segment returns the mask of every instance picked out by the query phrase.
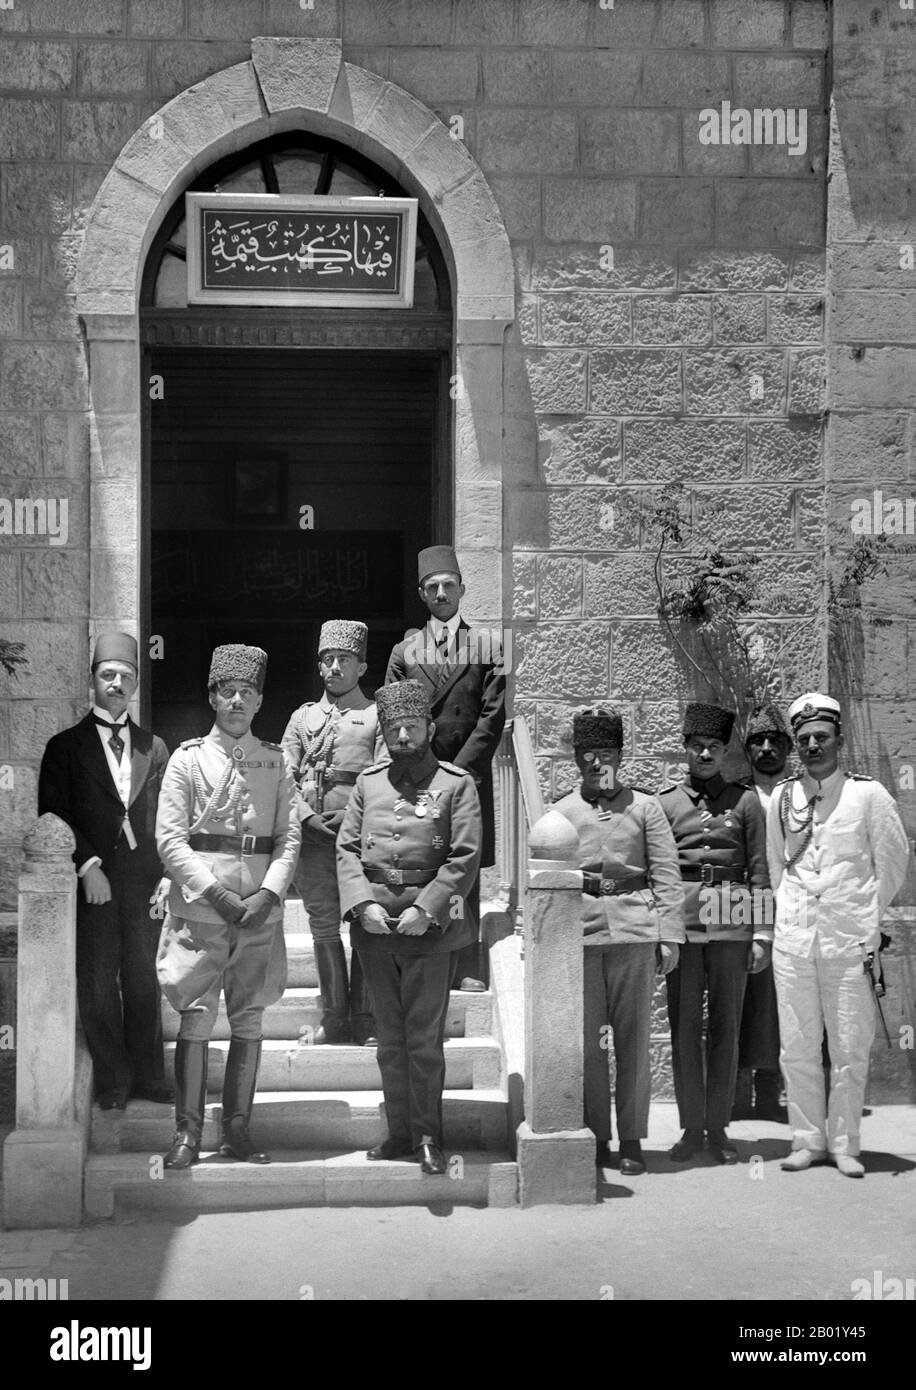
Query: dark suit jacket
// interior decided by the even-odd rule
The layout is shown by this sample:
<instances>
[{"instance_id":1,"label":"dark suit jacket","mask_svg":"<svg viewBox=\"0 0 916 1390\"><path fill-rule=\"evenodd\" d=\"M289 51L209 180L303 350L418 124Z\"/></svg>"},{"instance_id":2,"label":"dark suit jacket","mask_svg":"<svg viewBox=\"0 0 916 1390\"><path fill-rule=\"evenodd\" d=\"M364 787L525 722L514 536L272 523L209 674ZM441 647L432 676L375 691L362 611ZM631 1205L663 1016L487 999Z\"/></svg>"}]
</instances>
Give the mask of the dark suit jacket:
<instances>
[{"instance_id":1,"label":"dark suit jacket","mask_svg":"<svg viewBox=\"0 0 916 1390\"><path fill-rule=\"evenodd\" d=\"M386 683L415 678L427 687L431 702L431 716L437 724L432 746L435 756L472 772L477 784L483 821L482 866L493 865L495 854L495 824L491 764L505 725L505 673L498 636L488 630L474 629L462 621L459 626L456 653L445 668L438 658L430 624L394 646L386 673Z\"/></svg>"},{"instance_id":2,"label":"dark suit jacket","mask_svg":"<svg viewBox=\"0 0 916 1390\"><path fill-rule=\"evenodd\" d=\"M38 793L39 815L52 811L70 826L77 840L74 858L77 869L96 854L101 860L103 869L117 842L124 817L124 806L117 792L91 713L78 723L49 739L40 768ZM130 823L137 841L137 869L155 881L161 870L155 839L156 812L160 785L169 756L164 742L131 721L131 796L129 810Z\"/></svg>"}]
</instances>

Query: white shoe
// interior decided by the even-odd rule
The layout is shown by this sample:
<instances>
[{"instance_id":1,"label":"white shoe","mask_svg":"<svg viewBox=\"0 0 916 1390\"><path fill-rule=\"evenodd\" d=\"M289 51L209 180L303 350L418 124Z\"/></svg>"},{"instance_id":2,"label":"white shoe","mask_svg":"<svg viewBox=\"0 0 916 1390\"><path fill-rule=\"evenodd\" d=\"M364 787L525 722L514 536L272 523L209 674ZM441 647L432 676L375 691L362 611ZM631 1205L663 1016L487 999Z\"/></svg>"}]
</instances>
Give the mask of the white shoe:
<instances>
[{"instance_id":1,"label":"white shoe","mask_svg":"<svg viewBox=\"0 0 916 1390\"><path fill-rule=\"evenodd\" d=\"M816 1151L806 1148L800 1148L792 1151L780 1164L783 1170L792 1172L803 1171L812 1166L823 1164L827 1162L827 1154L821 1150Z\"/></svg>"},{"instance_id":2,"label":"white shoe","mask_svg":"<svg viewBox=\"0 0 916 1390\"><path fill-rule=\"evenodd\" d=\"M839 1172L848 1177L855 1178L863 1178L865 1173L864 1167L857 1157L844 1153L836 1153L829 1156L829 1161L835 1165Z\"/></svg>"}]
</instances>

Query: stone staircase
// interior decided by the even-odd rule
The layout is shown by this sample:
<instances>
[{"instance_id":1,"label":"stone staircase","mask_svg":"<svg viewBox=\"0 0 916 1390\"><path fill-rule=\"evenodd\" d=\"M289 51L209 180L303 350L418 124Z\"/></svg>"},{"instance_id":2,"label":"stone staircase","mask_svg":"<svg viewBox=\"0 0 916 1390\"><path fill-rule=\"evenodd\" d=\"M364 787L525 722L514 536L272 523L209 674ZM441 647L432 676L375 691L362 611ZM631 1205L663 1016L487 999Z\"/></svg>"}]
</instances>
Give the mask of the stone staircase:
<instances>
[{"instance_id":1,"label":"stone staircase","mask_svg":"<svg viewBox=\"0 0 916 1390\"><path fill-rule=\"evenodd\" d=\"M507 1206L517 1201L517 1170L507 1151L508 1102L500 1048L493 1035L493 995L452 992L446 1025L446 1085L442 1107L450 1170L442 1177L424 1176L414 1162L369 1163L364 1150L386 1134L383 1100L374 1048L311 1045L322 1013L312 943L301 902L287 902L285 924L290 979L283 999L265 1012L261 1067L251 1126L253 1138L272 1153L273 1164L260 1167L217 1158L221 1086L229 1042L228 1022L223 1007L210 1043L208 1097L201 1163L181 1173L163 1170L160 1158L170 1144L174 1126L172 1107L134 1100L122 1112L93 1110L89 1154L85 1170L84 1203L87 1216L108 1218L117 1208L215 1210L334 1205L461 1204ZM163 1003L167 1074L171 1079L178 1015Z\"/></svg>"}]
</instances>

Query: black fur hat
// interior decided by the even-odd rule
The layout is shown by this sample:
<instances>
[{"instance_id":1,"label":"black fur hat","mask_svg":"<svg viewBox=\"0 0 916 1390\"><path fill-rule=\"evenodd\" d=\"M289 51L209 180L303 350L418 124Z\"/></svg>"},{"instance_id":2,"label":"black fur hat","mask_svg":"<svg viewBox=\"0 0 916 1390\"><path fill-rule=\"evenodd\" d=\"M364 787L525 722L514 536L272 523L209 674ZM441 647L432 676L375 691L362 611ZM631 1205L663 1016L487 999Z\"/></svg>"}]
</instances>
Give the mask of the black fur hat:
<instances>
[{"instance_id":1,"label":"black fur hat","mask_svg":"<svg viewBox=\"0 0 916 1390\"><path fill-rule=\"evenodd\" d=\"M735 717L734 713L716 705L697 702L687 703L684 716L683 735L685 740L696 736L719 740L727 745L731 734Z\"/></svg>"}]
</instances>

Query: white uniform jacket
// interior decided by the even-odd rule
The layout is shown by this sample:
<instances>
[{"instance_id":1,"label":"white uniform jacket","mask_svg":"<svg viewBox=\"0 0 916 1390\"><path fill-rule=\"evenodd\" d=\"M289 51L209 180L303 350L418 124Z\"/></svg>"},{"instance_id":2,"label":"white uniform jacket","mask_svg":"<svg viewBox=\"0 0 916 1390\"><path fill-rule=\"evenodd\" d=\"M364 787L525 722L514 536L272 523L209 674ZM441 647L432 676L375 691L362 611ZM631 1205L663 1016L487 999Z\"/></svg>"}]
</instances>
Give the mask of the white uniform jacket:
<instances>
[{"instance_id":1,"label":"white uniform jacket","mask_svg":"<svg viewBox=\"0 0 916 1390\"><path fill-rule=\"evenodd\" d=\"M878 949L881 919L905 879L910 846L893 797L878 781L838 770L819 783L805 772L776 786L767 812L767 851L771 883L776 893L775 947L791 955L811 958L816 941L821 958L853 957ZM804 826L813 808L810 838L794 864L787 869L787 861L801 849L809 832Z\"/></svg>"}]
</instances>

